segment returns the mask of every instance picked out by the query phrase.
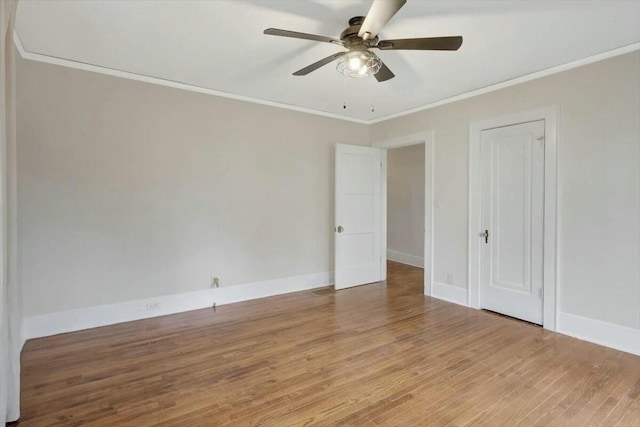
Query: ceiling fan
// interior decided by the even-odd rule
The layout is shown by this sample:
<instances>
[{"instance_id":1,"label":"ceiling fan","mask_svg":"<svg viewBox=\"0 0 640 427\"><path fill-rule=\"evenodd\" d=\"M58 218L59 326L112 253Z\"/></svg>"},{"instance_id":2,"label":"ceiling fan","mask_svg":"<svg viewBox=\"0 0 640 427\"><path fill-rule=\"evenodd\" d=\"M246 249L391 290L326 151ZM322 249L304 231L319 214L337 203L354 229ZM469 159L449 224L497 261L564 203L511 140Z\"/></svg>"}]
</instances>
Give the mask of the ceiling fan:
<instances>
[{"instance_id":1,"label":"ceiling fan","mask_svg":"<svg viewBox=\"0 0 640 427\"><path fill-rule=\"evenodd\" d=\"M272 28L265 29L263 34L278 36L303 39L330 43L342 46L348 50L331 55L293 73L296 77L306 75L338 59L337 69L345 75L352 77L368 77L372 75L380 82L387 81L395 76L376 54L369 49L392 50L443 50L454 51L459 49L464 39L460 36L401 39L389 40L379 40L377 36L382 28L398 11L405 4L407 0L374 0L372 5L366 17L353 17L348 21L349 25L341 34L339 39L330 37Z\"/></svg>"}]
</instances>

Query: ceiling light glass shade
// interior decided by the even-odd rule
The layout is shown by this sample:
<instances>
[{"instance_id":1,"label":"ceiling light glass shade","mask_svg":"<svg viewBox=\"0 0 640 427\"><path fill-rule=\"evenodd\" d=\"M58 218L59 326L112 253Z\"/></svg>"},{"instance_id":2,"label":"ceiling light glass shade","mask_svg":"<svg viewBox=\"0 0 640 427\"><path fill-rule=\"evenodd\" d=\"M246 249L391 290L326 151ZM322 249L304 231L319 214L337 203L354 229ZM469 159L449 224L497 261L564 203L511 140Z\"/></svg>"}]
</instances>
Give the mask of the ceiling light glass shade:
<instances>
[{"instance_id":1,"label":"ceiling light glass shade","mask_svg":"<svg viewBox=\"0 0 640 427\"><path fill-rule=\"evenodd\" d=\"M377 73L381 67L382 62L378 56L371 52L364 50L362 51L354 50L339 58L336 69L346 76L356 78L369 77Z\"/></svg>"}]
</instances>

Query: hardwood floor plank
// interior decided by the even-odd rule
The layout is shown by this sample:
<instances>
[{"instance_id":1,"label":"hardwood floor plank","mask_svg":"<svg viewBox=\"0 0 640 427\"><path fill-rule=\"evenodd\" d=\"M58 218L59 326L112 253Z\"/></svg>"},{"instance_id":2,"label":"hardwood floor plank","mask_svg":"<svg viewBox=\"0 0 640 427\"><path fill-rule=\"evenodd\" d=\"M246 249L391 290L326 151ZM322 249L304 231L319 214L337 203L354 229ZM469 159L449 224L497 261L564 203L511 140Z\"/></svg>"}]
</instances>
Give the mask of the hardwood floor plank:
<instances>
[{"instance_id":1,"label":"hardwood floor plank","mask_svg":"<svg viewBox=\"0 0 640 427\"><path fill-rule=\"evenodd\" d=\"M507 425L517 408L525 408L530 399L520 399L524 394L532 390L545 389L562 375L562 367L556 367L550 370L544 370L542 375L536 376L527 376L523 378L518 378L517 373L504 379L510 383L517 381L519 386L511 393L506 393L505 385L498 381L492 381L494 385L490 388L486 386L484 380L482 383L476 382L472 388L464 389L456 393L454 399L447 399L439 409L439 416L435 417L429 422L433 425L444 424L460 418L464 415L470 416L476 414L471 423L489 422ZM530 364L521 364L518 371L535 370L552 360L553 355L549 355ZM507 418L500 423L500 416ZM500 395L500 399L496 399L496 395Z\"/></svg>"},{"instance_id":2,"label":"hardwood floor plank","mask_svg":"<svg viewBox=\"0 0 640 427\"><path fill-rule=\"evenodd\" d=\"M602 423L606 425L617 426L627 426L630 424L626 424L630 418L634 420L640 420L640 414L637 410L637 402L640 396L640 379L634 383L634 385L619 399L617 404L608 415ZM640 423L636 423L632 426L637 427Z\"/></svg>"},{"instance_id":3,"label":"hardwood floor plank","mask_svg":"<svg viewBox=\"0 0 640 427\"><path fill-rule=\"evenodd\" d=\"M640 358L543 330L536 326L484 311L472 310L422 295L422 269L390 262L387 282L317 295L301 292L202 310L27 341L22 354L22 417L19 426L195 426L408 425L477 425L638 426L640 385Z\"/></svg>"}]
</instances>

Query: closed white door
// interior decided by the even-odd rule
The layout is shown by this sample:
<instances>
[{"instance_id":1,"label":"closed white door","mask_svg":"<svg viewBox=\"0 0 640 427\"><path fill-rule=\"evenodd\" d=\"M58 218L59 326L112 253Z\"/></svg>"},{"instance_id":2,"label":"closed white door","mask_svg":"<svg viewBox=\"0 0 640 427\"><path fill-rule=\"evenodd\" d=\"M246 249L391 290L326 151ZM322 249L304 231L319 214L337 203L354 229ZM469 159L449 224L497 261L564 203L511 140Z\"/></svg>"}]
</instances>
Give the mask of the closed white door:
<instances>
[{"instance_id":1,"label":"closed white door","mask_svg":"<svg viewBox=\"0 0 640 427\"><path fill-rule=\"evenodd\" d=\"M481 137L482 185L482 216L481 251L482 263L480 301L483 308L542 325L543 313L543 212L544 190L544 120L482 131Z\"/></svg>"},{"instance_id":2,"label":"closed white door","mask_svg":"<svg viewBox=\"0 0 640 427\"><path fill-rule=\"evenodd\" d=\"M335 178L335 249L334 282L336 290L374 282L381 280L381 234L382 230L381 215L381 150L376 148L336 144Z\"/></svg>"}]
</instances>

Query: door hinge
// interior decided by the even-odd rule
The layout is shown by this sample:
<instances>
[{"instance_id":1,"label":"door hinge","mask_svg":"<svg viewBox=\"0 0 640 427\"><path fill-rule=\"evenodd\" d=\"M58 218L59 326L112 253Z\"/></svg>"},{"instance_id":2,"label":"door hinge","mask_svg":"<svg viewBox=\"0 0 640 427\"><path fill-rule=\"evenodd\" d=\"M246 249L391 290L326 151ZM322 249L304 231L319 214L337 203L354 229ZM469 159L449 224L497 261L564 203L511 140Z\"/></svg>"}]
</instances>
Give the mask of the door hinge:
<instances>
[{"instance_id":1,"label":"door hinge","mask_svg":"<svg viewBox=\"0 0 640 427\"><path fill-rule=\"evenodd\" d=\"M539 297L542 301L544 298L544 288L540 288L539 291Z\"/></svg>"}]
</instances>

